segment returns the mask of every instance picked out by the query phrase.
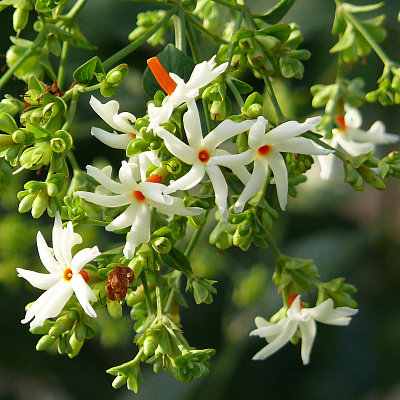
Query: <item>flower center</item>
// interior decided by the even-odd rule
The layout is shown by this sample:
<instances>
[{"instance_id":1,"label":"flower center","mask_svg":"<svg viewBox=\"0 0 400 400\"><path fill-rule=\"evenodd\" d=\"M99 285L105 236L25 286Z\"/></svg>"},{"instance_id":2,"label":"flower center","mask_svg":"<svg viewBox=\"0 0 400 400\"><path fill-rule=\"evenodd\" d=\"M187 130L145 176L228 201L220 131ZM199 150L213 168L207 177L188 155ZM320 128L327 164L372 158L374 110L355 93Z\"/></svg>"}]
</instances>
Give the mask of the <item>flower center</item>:
<instances>
[{"instance_id":1,"label":"flower center","mask_svg":"<svg viewBox=\"0 0 400 400\"><path fill-rule=\"evenodd\" d=\"M71 269L70 268L66 268L64 271L63 277L66 281L70 281L72 279L73 275L73 273ZM87 283L89 280L89 276L87 272L82 270L79 273L83 278Z\"/></svg>"},{"instance_id":2,"label":"flower center","mask_svg":"<svg viewBox=\"0 0 400 400\"><path fill-rule=\"evenodd\" d=\"M267 145L265 145L263 146L258 149L258 153L263 156L267 155L270 151L271 150L271 146Z\"/></svg>"},{"instance_id":3,"label":"flower center","mask_svg":"<svg viewBox=\"0 0 400 400\"><path fill-rule=\"evenodd\" d=\"M208 162L209 158L210 160L210 155L208 151L206 149L202 149L204 150L199 151L198 156L199 160L204 163Z\"/></svg>"},{"instance_id":4,"label":"flower center","mask_svg":"<svg viewBox=\"0 0 400 400\"><path fill-rule=\"evenodd\" d=\"M133 191L133 196L137 201L142 202L146 199L144 195L143 195L141 191L135 190L137 191Z\"/></svg>"},{"instance_id":5,"label":"flower center","mask_svg":"<svg viewBox=\"0 0 400 400\"><path fill-rule=\"evenodd\" d=\"M346 129L347 128L346 126L344 114L343 116L337 116L337 115L334 117L337 123L342 129Z\"/></svg>"},{"instance_id":6,"label":"flower center","mask_svg":"<svg viewBox=\"0 0 400 400\"><path fill-rule=\"evenodd\" d=\"M163 179L164 178L156 174L151 174L146 180L146 182L159 183L161 183Z\"/></svg>"},{"instance_id":7,"label":"flower center","mask_svg":"<svg viewBox=\"0 0 400 400\"><path fill-rule=\"evenodd\" d=\"M173 93L177 85L173 79L169 75L158 59L157 57L153 57L146 61L155 78L164 91L169 95Z\"/></svg>"},{"instance_id":8,"label":"flower center","mask_svg":"<svg viewBox=\"0 0 400 400\"><path fill-rule=\"evenodd\" d=\"M294 301L297 297L298 295L299 297L299 294L296 294L288 296L288 301L289 307L291 307ZM300 309L304 308L303 307L303 304L301 298L300 300Z\"/></svg>"}]
</instances>

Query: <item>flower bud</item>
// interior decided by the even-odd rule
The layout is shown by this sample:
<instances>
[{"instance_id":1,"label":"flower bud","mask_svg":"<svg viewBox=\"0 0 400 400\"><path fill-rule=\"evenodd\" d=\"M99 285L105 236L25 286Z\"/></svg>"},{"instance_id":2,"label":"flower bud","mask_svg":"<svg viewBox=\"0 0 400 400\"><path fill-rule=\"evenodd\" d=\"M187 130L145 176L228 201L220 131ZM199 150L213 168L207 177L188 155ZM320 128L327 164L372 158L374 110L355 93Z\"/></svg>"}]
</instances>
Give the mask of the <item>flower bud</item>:
<instances>
[{"instance_id":1,"label":"flower bud","mask_svg":"<svg viewBox=\"0 0 400 400\"><path fill-rule=\"evenodd\" d=\"M143 349L145 356L149 356L153 355L159 344L159 341L161 333L162 332L153 330L147 334L143 344Z\"/></svg>"},{"instance_id":2,"label":"flower bud","mask_svg":"<svg viewBox=\"0 0 400 400\"><path fill-rule=\"evenodd\" d=\"M49 197L46 191L45 190L41 190L38 194L34 200L32 204L32 209L31 213L33 217L35 219L40 217L44 212L46 210Z\"/></svg>"},{"instance_id":3,"label":"flower bud","mask_svg":"<svg viewBox=\"0 0 400 400\"><path fill-rule=\"evenodd\" d=\"M13 15L13 27L16 32L25 28L27 24L29 17L29 10L17 7L14 12Z\"/></svg>"},{"instance_id":4,"label":"flower bud","mask_svg":"<svg viewBox=\"0 0 400 400\"><path fill-rule=\"evenodd\" d=\"M134 139L129 143L127 147L126 152L127 157L132 157L138 155L143 152L148 151L149 147L149 146L148 142L141 138L138 138Z\"/></svg>"},{"instance_id":5,"label":"flower bud","mask_svg":"<svg viewBox=\"0 0 400 400\"><path fill-rule=\"evenodd\" d=\"M69 344L72 350L72 352L69 352L68 355L69 358L72 358L78 355L84 343L83 341L78 341L76 338L75 334L72 334L69 341Z\"/></svg>"},{"instance_id":6,"label":"flower bud","mask_svg":"<svg viewBox=\"0 0 400 400\"><path fill-rule=\"evenodd\" d=\"M165 164L169 173L174 175L180 173L181 169L181 164L179 160L175 158L172 158Z\"/></svg>"},{"instance_id":7,"label":"flower bud","mask_svg":"<svg viewBox=\"0 0 400 400\"><path fill-rule=\"evenodd\" d=\"M126 384L127 380L127 376L118 375L113 381L112 384L113 388L117 389L121 387Z\"/></svg>"},{"instance_id":8,"label":"flower bud","mask_svg":"<svg viewBox=\"0 0 400 400\"><path fill-rule=\"evenodd\" d=\"M106 76L105 81L110 85L114 87L118 86L122 83L123 79L127 76L129 69L127 64L122 64L118 66L109 71Z\"/></svg>"},{"instance_id":9,"label":"flower bud","mask_svg":"<svg viewBox=\"0 0 400 400\"><path fill-rule=\"evenodd\" d=\"M52 337L49 335L45 335L37 342L36 349L38 351L47 350L51 348L54 344L57 339Z\"/></svg>"},{"instance_id":10,"label":"flower bud","mask_svg":"<svg viewBox=\"0 0 400 400\"><path fill-rule=\"evenodd\" d=\"M50 141L50 146L53 152L57 153L61 153L65 151L66 151L67 145L63 139L61 138L52 138Z\"/></svg>"},{"instance_id":11,"label":"flower bud","mask_svg":"<svg viewBox=\"0 0 400 400\"><path fill-rule=\"evenodd\" d=\"M161 254L163 254L168 253L171 249L172 245L169 239L165 237L151 237L150 242L154 250Z\"/></svg>"},{"instance_id":12,"label":"flower bud","mask_svg":"<svg viewBox=\"0 0 400 400\"><path fill-rule=\"evenodd\" d=\"M18 209L19 212L22 213L29 212L27 211L31 210L33 203L36 197L36 194L26 194L28 195L24 196L20 202Z\"/></svg>"},{"instance_id":13,"label":"flower bud","mask_svg":"<svg viewBox=\"0 0 400 400\"><path fill-rule=\"evenodd\" d=\"M107 310L109 314L111 317L112 318L116 320L120 319L122 316L122 307L119 301L112 301L108 300L107 303Z\"/></svg>"},{"instance_id":14,"label":"flower bud","mask_svg":"<svg viewBox=\"0 0 400 400\"><path fill-rule=\"evenodd\" d=\"M10 95L6 94L0 103L0 114L4 112L5 113L9 114L10 116L14 116L16 115L25 108L25 107L24 103L14 98Z\"/></svg>"},{"instance_id":15,"label":"flower bud","mask_svg":"<svg viewBox=\"0 0 400 400\"><path fill-rule=\"evenodd\" d=\"M11 135L18 129L18 127L13 117L9 114L3 112L3 113L0 114L0 130L7 133Z\"/></svg>"}]
</instances>

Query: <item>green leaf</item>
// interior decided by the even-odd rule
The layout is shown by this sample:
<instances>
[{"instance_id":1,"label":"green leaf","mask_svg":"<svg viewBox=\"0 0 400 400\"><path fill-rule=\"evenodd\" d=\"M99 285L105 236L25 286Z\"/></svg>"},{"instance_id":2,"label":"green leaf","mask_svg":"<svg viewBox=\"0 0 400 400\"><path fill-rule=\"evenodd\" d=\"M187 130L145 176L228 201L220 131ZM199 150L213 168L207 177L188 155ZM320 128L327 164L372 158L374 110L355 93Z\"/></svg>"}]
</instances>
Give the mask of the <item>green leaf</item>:
<instances>
[{"instance_id":1,"label":"green leaf","mask_svg":"<svg viewBox=\"0 0 400 400\"><path fill-rule=\"evenodd\" d=\"M100 59L97 55L79 67L74 71L73 76L74 80L79 83L84 85L88 85L95 76L95 74L105 74L105 72Z\"/></svg>"},{"instance_id":2,"label":"green leaf","mask_svg":"<svg viewBox=\"0 0 400 400\"><path fill-rule=\"evenodd\" d=\"M281 0L278 4L264 14L256 14L255 17L259 18L271 25L274 24L278 23L287 13L294 4L296 0Z\"/></svg>"},{"instance_id":3,"label":"green leaf","mask_svg":"<svg viewBox=\"0 0 400 400\"><path fill-rule=\"evenodd\" d=\"M229 76L229 78L239 92L239 93L243 95L248 93L252 91L253 89L253 87L245 82L242 81L232 76Z\"/></svg>"},{"instance_id":4,"label":"green leaf","mask_svg":"<svg viewBox=\"0 0 400 400\"><path fill-rule=\"evenodd\" d=\"M346 11L352 13L360 13L372 11L378 9L384 5L384 2L379 2L381 3L375 3L377 4L359 6L352 4L346 3L344 3L340 6Z\"/></svg>"},{"instance_id":5,"label":"green leaf","mask_svg":"<svg viewBox=\"0 0 400 400\"><path fill-rule=\"evenodd\" d=\"M291 33L291 28L289 25L285 24L277 24L275 25L274 25L258 31L256 35L261 35L272 36L279 40L283 45L288 39Z\"/></svg>"},{"instance_id":6,"label":"green leaf","mask_svg":"<svg viewBox=\"0 0 400 400\"><path fill-rule=\"evenodd\" d=\"M192 269L189 261L185 255L177 249L174 247L172 247L169 253L165 254L160 254L161 257L164 263L170 267L185 273L186 274L192 274Z\"/></svg>"},{"instance_id":7,"label":"green leaf","mask_svg":"<svg viewBox=\"0 0 400 400\"><path fill-rule=\"evenodd\" d=\"M350 25L348 25L343 35L337 43L330 49L330 53L339 52L344 50L354 45L355 39L355 33L353 27Z\"/></svg>"},{"instance_id":8,"label":"green leaf","mask_svg":"<svg viewBox=\"0 0 400 400\"><path fill-rule=\"evenodd\" d=\"M158 54L157 57L161 64L169 72L173 72L186 82L188 81L195 65L194 61L184 53L171 44L168 44L163 51ZM143 75L143 89L148 98L153 99L156 92L160 90L160 86L151 71L149 67L147 67Z\"/></svg>"}]
</instances>

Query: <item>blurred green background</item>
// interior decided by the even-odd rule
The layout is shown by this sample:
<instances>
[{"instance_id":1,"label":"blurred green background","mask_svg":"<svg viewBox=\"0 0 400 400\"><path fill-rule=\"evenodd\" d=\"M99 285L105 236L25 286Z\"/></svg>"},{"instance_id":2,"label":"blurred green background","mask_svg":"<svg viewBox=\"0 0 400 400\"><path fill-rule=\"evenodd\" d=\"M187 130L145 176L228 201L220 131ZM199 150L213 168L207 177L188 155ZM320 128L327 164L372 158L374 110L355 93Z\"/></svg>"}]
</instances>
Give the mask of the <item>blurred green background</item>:
<instances>
[{"instance_id":1,"label":"blurred green background","mask_svg":"<svg viewBox=\"0 0 400 400\"><path fill-rule=\"evenodd\" d=\"M191 307L182 310L181 319L185 334L190 344L198 348L214 347L218 353L211 361L210 375L183 385L166 373L154 374L150 366L142 369L146 384L137 395L123 388L115 390L111 387L112 377L105 373L106 369L132 359L136 355L131 322L128 315L115 323L106 314L98 316L103 334L86 342L78 357L71 360L54 352L35 352L35 346L39 337L28 333L28 326L20 324L27 303L37 298L39 292L17 277L15 267L38 269L39 261L34 240L39 229L49 240L52 221L47 216L35 221L28 215L18 215L16 194L31 176L20 173L10 186L0 191L0 295L1 301L0 358L0 400L138 399L187 400L258 399L281 400L400 400L400 277L399 260L400 230L399 183L392 180L384 193L368 187L361 193L355 193L344 184L324 185L313 175L300 191L298 199L289 203L287 212L281 214L273 232L283 252L290 256L314 259L324 282L342 275L360 291L355 295L360 311L348 328L319 325L309 367L302 366L299 346L288 345L265 361L255 362L250 359L266 342L247 335L254 327L254 316L259 315L268 318L280 308L281 301L272 282L273 259L267 251L252 247L245 253L234 250L222 252L208 244L206 231L192 257L194 270L218 281L213 305L195 305L190 295L186 296ZM283 22L298 22L304 37L304 46L314 54L305 64L305 78L301 81L275 82L279 100L287 117L302 118L312 111L309 87L316 83L333 82L335 57L328 52L337 39L330 35L334 12L334 1L298 0ZM146 9L145 3L111 0L90 0L78 19L86 38L99 49L94 52L72 48L68 85L73 69L96 54L103 60L127 44L127 36L135 28L136 14ZM109 159L117 166L124 154L105 147L90 136L91 125L104 126L88 104L88 96L81 96L76 123L73 127L78 159L82 167L90 163ZM161 50L145 45L125 60L130 65L130 74L116 96L122 111L129 111L140 117L145 111L145 99L141 86L141 74L146 65L146 59ZM368 104L361 108L364 118L363 128L368 129L375 120L382 119L391 133L400 133L399 106L384 108L376 104ZM385 25L389 35L383 46L394 59L399 59L400 31L397 16L400 6L397 0L387 0L382 10L387 16ZM376 56L370 55L366 66L357 63L349 72L350 76L364 75L368 90L373 90L383 69ZM79 231L85 238L85 248L97 244L102 251L119 238L96 228L87 228ZM9 46L8 36L12 35L12 9L7 9L0 14L0 53L5 53ZM16 82L2 93L22 94L25 84ZM203 57L208 58L216 51L207 40L202 40ZM259 9L271 7L276 1L251 1L251 6ZM249 77L255 89L262 91L261 82ZM387 154L392 148L379 147L378 154ZM357 4L373 4L368 1L353 1ZM314 292L306 300L314 301ZM270 201L275 202L272 188ZM29 39L28 31L21 36Z\"/></svg>"}]
</instances>

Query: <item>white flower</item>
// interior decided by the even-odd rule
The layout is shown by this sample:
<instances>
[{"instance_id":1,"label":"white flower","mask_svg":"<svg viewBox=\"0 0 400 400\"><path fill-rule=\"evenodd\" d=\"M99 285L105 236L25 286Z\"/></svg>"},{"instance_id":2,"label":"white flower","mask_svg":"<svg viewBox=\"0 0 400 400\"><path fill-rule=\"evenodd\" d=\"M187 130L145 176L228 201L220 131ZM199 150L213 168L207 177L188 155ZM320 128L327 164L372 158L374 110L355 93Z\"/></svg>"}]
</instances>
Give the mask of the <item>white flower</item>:
<instances>
[{"instance_id":1,"label":"white flower","mask_svg":"<svg viewBox=\"0 0 400 400\"><path fill-rule=\"evenodd\" d=\"M280 207L285 210L287 202L288 190L288 175L285 162L280 152L285 152L305 154L324 155L329 154L331 151L315 146L311 140L297 136L315 127L320 121L320 117L312 118L307 119L304 123L299 123L295 121L288 121L265 133L267 121L264 117L260 116L250 130L248 139L249 149L241 154L215 157L210 163L214 163L231 168L237 165L245 165L254 161L254 166L252 174L242 193L235 204L235 212L241 212L249 199L255 196L262 187L266 178L269 166L274 175Z\"/></svg>"},{"instance_id":2,"label":"white flower","mask_svg":"<svg viewBox=\"0 0 400 400\"><path fill-rule=\"evenodd\" d=\"M120 183L112 180L109 175L90 165L87 166L87 173L102 185L106 189L116 194L115 196L81 191L75 192L75 195L95 204L105 207L120 207L128 205L127 209L104 228L108 231L112 231L122 229L131 226L129 237L123 251L126 258L130 259L134 257L136 247L141 244L149 242L150 238L150 208L151 206L168 213L186 216L191 216L200 214L203 210L199 208L193 207L186 208L182 199L174 197L163 195L162 192L167 186L146 180L145 173L145 169L141 168L142 182L137 183L134 177L135 171L138 167L137 165L123 161L119 173Z\"/></svg>"},{"instance_id":3,"label":"white flower","mask_svg":"<svg viewBox=\"0 0 400 400\"><path fill-rule=\"evenodd\" d=\"M301 350L301 356L304 365L308 364L312 347L316 334L316 321L326 324L344 326L349 324L351 320L350 316L355 315L359 309L344 307L333 308L334 303L331 298L312 308L302 308L301 297L298 295L288 310L286 316L277 323L273 324L260 317L256 317L255 321L257 328L250 333L251 337L256 335L266 339L268 344L253 357L254 360L261 360L273 354L285 345L296 334L298 329L300 329L302 341Z\"/></svg>"},{"instance_id":4,"label":"white flower","mask_svg":"<svg viewBox=\"0 0 400 400\"><path fill-rule=\"evenodd\" d=\"M96 246L92 248L87 248L80 250L73 258L71 254L71 250L73 246L82 242L82 237L78 234L73 232L72 222L70 220L65 228L62 227L62 222L58 212L55 217L54 227L52 233L53 249L48 247L41 233L37 233L37 245L40 259L45 267L49 272L49 274L38 273L33 271L17 268L18 276L22 277L28 281L32 286L46 291L41 295L27 311L23 323L31 322L29 327L34 328L42 325L47 318L51 318L57 316L74 293L85 312L92 317L96 317L96 313L88 301L97 302L97 297L87 284L88 279L88 275L85 271L81 271L86 264L101 254Z\"/></svg>"},{"instance_id":5,"label":"white flower","mask_svg":"<svg viewBox=\"0 0 400 400\"><path fill-rule=\"evenodd\" d=\"M166 92L169 95L164 99L161 107L157 107L151 102L148 107L148 113L150 120L148 130L153 129L165 122L168 121L174 109L180 105L195 99L199 94L199 89L207 85L215 79L226 70L228 63L226 62L216 67L215 56L212 56L211 60L200 63L195 66L188 81L186 82L176 74L167 72L156 57L149 59L148 64L153 74L160 85Z\"/></svg>"},{"instance_id":6,"label":"white flower","mask_svg":"<svg viewBox=\"0 0 400 400\"><path fill-rule=\"evenodd\" d=\"M164 141L166 147L172 154L187 164L193 166L187 174L170 184L164 191L165 195L180 190L187 190L198 184L207 172L214 189L216 203L223 219L226 220L229 214L227 204L228 189L227 184L217 162L213 162L215 156L222 155L230 157L229 153L223 150L216 149L222 142L236 135L249 129L253 125L255 121L249 120L237 123L230 120L226 120L221 123L203 139L199 114L194 100L188 101L188 110L183 117L183 123L188 142L190 144L186 144L165 129L161 127L156 128L155 131ZM237 163L228 167L245 183L249 181L250 175L244 166Z\"/></svg>"},{"instance_id":7,"label":"white flower","mask_svg":"<svg viewBox=\"0 0 400 400\"><path fill-rule=\"evenodd\" d=\"M382 121L377 121L372 125L368 131L360 129L362 122L361 114L358 109L346 108L346 112L344 116L335 118L340 127L332 130L333 138L323 140L333 148L342 149L352 156L356 156L374 150L376 144L389 144L399 141L399 136L392 134L386 132L386 127ZM320 177L325 180L330 178L333 168L333 164L336 157L332 154L325 157L318 157L321 167Z\"/></svg>"}]
</instances>

